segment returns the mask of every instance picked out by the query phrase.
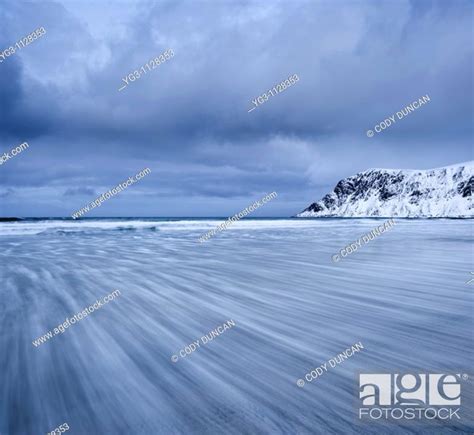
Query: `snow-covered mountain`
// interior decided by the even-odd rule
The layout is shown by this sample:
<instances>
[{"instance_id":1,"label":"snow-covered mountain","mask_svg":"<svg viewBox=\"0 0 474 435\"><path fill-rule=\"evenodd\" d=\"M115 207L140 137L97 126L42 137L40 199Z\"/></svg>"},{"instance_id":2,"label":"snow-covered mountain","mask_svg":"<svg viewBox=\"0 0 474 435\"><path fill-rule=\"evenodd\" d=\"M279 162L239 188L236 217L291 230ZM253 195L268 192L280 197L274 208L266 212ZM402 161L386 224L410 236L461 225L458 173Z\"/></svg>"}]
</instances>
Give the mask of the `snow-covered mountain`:
<instances>
[{"instance_id":1,"label":"snow-covered mountain","mask_svg":"<svg viewBox=\"0 0 474 435\"><path fill-rule=\"evenodd\" d=\"M370 169L339 181L333 191L298 214L297 217L321 217L325 216L346 217L368 217L372 216L385 217L474 217L474 207L472 198L474 193L474 161L428 170L374 169Z\"/></svg>"}]
</instances>

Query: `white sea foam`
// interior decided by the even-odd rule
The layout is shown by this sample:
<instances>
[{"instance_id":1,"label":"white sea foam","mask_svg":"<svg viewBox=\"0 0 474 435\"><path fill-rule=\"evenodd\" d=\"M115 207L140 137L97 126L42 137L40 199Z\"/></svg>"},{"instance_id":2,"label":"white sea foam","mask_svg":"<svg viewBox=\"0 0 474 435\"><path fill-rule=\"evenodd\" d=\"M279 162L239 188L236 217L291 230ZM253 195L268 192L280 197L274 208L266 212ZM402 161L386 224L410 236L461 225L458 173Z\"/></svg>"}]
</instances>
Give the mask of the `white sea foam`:
<instances>
[{"instance_id":1,"label":"white sea foam","mask_svg":"<svg viewBox=\"0 0 474 435\"><path fill-rule=\"evenodd\" d=\"M225 217L221 219L186 219L170 221L149 219L145 220L124 220L118 219L96 220L56 220L34 221L28 220L16 222L8 222L0 223L0 235L35 235L47 232L89 232L120 230L147 230L154 229L165 232L188 231L202 231L213 228L220 223L225 221ZM244 219L234 223L228 231L237 230L296 229L326 228L330 227L347 226L344 219L316 219L312 220L290 219ZM366 222L380 223L380 219L373 218L351 219L352 225L358 226ZM413 225L421 225L422 220L416 220Z\"/></svg>"}]
</instances>

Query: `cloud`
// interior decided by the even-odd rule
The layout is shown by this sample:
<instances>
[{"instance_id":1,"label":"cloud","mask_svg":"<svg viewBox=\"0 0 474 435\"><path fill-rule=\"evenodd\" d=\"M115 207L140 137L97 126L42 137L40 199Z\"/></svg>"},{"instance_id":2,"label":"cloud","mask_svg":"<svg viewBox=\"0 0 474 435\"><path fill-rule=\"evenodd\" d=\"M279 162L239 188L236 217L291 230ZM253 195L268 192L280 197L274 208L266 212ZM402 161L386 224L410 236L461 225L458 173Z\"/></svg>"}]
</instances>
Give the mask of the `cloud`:
<instances>
[{"instance_id":1,"label":"cloud","mask_svg":"<svg viewBox=\"0 0 474 435\"><path fill-rule=\"evenodd\" d=\"M63 2L31 3L27 9L13 1L5 1L6 19L0 34L0 47L7 47L42 25L48 33L0 64L0 97L6 110L0 117L0 144L5 150L25 140L36 147L1 169L6 185L16 190L49 187L51 205L62 196L87 188L99 193L149 165L154 175L133 191L144 196L130 207L131 196L118 201L113 213L140 213L140 207L149 210L148 195L175 195L180 204L189 204L189 208L159 205L158 200L151 212L157 215L197 214L191 199L200 196L203 209L229 211L231 200L276 189L286 214L295 214L293 198L306 206L342 178L370 167L436 167L471 159L473 62L471 35L472 2L460 0L452 4L443 1L415 2L345 2L338 6L328 1L269 2L249 1L225 2L185 1L159 2L137 1L126 3L101 0L90 4ZM430 95L432 102L374 139L366 138L365 131L425 93ZM174 50L175 56L118 92L124 77L169 48ZM251 101L296 72L301 80L250 113ZM17 211L18 202L11 198L3 205L10 214ZM38 201L33 194L28 200L31 212L37 212ZM68 202L54 210L69 216ZM41 205L47 214L47 198L42 196Z\"/></svg>"},{"instance_id":2,"label":"cloud","mask_svg":"<svg viewBox=\"0 0 474 435\"><path fill-rule=\"evenodd\" d=\"M64 196L95 196L96 194L95 190L91 188L83 187L79 187L77 188L69 188L64 192Z\"/></svg>"},{"instance_id":3,"label":"cloud","mask_svg":"<svg viewBox=\"0 0 474 435\"><path fill-rule=\"evenodd\" d=\"M1 189L0 192L0 198L6 198L15 194L15 191L13 189L9 188L5 189Z\"/></svg>"}]
</instances>

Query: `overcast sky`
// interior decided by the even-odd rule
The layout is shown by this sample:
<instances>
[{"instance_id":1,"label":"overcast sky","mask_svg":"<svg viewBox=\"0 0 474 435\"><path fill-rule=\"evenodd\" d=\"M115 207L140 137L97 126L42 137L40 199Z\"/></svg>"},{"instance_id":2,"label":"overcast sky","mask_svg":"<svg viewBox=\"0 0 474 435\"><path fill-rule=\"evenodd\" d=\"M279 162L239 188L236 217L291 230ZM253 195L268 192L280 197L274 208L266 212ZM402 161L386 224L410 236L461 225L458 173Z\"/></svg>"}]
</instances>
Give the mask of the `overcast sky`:
<instances>
[{"instance_id":1,"label":"overcast sky","mask_svg":"<svg viewBox=\"0 0 474 435\"><path fill-rule=\"evenodd\" d=\"M279 197L260 209L253 216L292 216L333 189L338 180L369 168L427 169L473 160L473 2L469 0L367 1L215 1L36 1L2 0L0 8L0 52L43 25L47 34L0 62L0 155L25 141L31 146L0 166L0 211L2 216L69 216L102 193L148 166L153 172L86 216L228 216L240 211L269 192L276 191ZM431 101L370 139L366 131L425 94ZM171 47L176 56L121 90L122 78ZM296 72L301 80L248 114L254 99Z\"/></svg>"}]
</instances>

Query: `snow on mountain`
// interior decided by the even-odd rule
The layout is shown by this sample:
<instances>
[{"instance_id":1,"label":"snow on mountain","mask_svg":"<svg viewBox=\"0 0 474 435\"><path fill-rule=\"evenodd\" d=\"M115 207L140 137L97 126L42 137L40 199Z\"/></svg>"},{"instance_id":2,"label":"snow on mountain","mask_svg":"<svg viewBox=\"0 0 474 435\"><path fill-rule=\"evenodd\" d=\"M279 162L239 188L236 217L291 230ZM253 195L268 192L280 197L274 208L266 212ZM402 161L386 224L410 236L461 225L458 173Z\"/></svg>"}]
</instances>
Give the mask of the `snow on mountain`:
<instances>
[{"instance_id":1,"label":"snow on mountain","mask_svg":"<svg viewBox=\"0 0 474 435\"><path fill-rule=\"evenodd\" d=\"M474 217L474 209L472 197L474 192L474 161L428 170L374 169L370 169L349 177L338 182L333 191L298 214L297 217L455 217Z\"/></svg>"}]
</instances>

